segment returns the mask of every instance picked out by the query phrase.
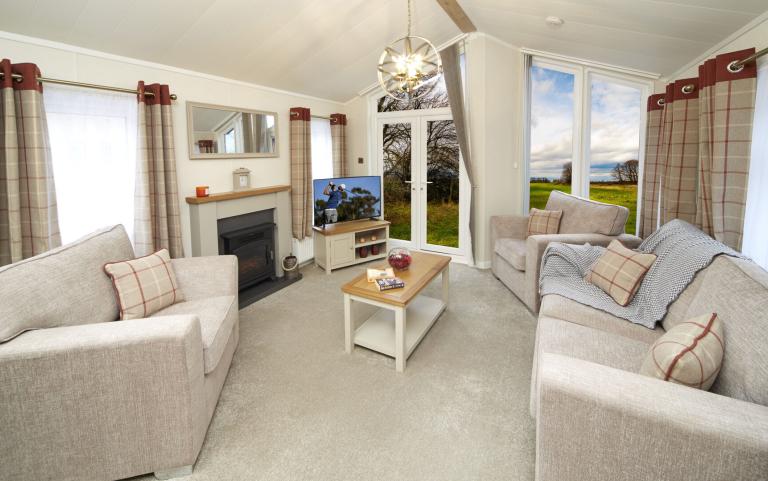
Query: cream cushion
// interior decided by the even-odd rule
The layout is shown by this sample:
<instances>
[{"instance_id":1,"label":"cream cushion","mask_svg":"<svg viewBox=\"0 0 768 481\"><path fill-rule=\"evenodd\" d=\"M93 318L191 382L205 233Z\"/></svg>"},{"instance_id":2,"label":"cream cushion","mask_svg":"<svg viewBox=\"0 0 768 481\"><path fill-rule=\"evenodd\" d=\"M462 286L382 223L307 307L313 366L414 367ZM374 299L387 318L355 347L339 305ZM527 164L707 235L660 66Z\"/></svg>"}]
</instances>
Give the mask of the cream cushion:
<instances>
[{"instance_id":1,"label":"cream cushion","mask_svg":"<svg viewBox=\"0 0 768 481\"><path fill-rule=\"evenodd\" d=\"M110 279L103 274L102 266L110 261L134 258L134 251L122 225L118 225L97 231L74 242L33 257L0 268L0 342L5 342L28 330L114 321L118 318L118 307Z\"/></svg>"},{"instance_id":2,"label":"cream cushion","mask_svg":"<svg viewBox=\"0 0 768 481\"><path fill-rule=\"evenodd\" d=\"M184 296L179 288L173 269L168 249L162 249L156 253L136 259L104 264L104 270L111 279L117 296L120 312L120 319L125 320L145 318L164 308L184 300Z\"/></svg>"},{"instance_id":3,"label":"cream cushion","mask_svg":"<svg viewBox=\"0 0 768 481\"><path fill-rule=\"evenodd\" d=\"M613 240L602 255L598 259L587 274L585 280L597 286L613 298L620 306L627 306L637 291L645 275L656 259L656 255L636 252L623 246L618 240Z\"/></svg>"},{"instance_id":4,"label":"cream cushion","mask_svg":"<svg viewBox=\"0 0 768 481\"><path fill-rule=\"evenodd\" d=\"M715 313L703 315L679 324L666 333L652 345L640 369L640 374L708 391L721 369L724 353L724 344L723 325Z\"/></svg>"},{"instance_id":5,"label":"cream cushion","mask_svg":"<svg viewBox=\"0 0 768 481\"><path fill-rule=\"evenodd\" d=\"M554 189L550 194L545 209L550 210L558 210L563 212L559 233L596 233L613 236L622 234L625 230L625 225L630 211L623 206L602 203L567 194Z\"/></svg>"},{"instance_id":6,"label":"cream cushion","mask_svg":"<svg viewBox=\"0 0 768 481\"><path fill-rule=\"evenodd\" d=\"M528 220L527 232L527 236L545 234L557 234L558 232L563 212L554 210L543 210L532 208L530 212Z\"/></svg>"}]
</instances>

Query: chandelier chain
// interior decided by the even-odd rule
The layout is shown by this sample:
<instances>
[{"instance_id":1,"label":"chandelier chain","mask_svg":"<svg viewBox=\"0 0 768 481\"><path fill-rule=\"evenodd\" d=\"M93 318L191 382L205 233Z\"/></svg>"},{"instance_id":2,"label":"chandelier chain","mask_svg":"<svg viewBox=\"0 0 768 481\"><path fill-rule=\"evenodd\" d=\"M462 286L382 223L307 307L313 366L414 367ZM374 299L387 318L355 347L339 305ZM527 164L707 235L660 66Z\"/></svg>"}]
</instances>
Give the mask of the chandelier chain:
<instances>
[{"instance_id":1,"label":"chandelier chain","mask_svg":"<svg viewBox=\"0 0 768 481\"><path fill-rule=\"evenodd\" d=\"M411 0L407 0L408 14L408 26L407 35L411 37L411 13L412 9Z\"/></svg>"}]
</instances>

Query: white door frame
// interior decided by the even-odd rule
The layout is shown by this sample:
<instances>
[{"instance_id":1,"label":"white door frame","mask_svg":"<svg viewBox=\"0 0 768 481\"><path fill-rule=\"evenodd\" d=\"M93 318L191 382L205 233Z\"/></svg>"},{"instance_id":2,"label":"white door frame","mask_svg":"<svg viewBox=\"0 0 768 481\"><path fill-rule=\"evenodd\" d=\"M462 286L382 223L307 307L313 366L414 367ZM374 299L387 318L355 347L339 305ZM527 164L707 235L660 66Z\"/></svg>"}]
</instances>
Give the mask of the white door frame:
<instances>
[{"instance_id":1,"label":"white door frame","mask_svg":"<svg viewBox=\"0 0 768 481\"><path fill-rule=\"evenodd\" d=\"M464 240L469 235L461 222L468 208L462 185L466 184L467 180L463 162L459 162L460 194L459 211L459 248L434 245L427 242L427 224L426 220L427 196L427 150L426 141L422 138L427 130L427 121L452 120L450 108L445 108L375 113L375 98L371 103L374 108L375 126L375 147L375 166L372 165L373 175L383 176L383 124L406 123L411 124L411 241L391 239L391 244L417 250L432 251L450 255L459 261L465 260ZM383 199L382 216L386 208L386 198Z\"/></svg>"}]
</instances>

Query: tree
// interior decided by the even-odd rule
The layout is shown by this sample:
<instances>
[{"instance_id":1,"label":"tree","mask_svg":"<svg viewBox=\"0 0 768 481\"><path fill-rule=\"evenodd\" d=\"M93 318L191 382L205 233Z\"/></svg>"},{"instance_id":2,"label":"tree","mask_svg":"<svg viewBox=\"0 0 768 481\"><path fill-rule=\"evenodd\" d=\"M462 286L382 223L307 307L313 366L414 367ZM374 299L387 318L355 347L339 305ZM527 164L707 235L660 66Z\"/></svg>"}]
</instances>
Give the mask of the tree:
<instances>
[{"instance_id":1,"label":"tree","mask_svg":"<svg viewBox=\"0 0 768 481\"><path fill-rule=\"evenodd\" d=\"M611 172L611 174L615 181L619 183L637 183L639 178L639 161L635 159L632 159L625 162L615 164Z\"/></svg>"},{"instance_id":2,"label":"tree","mask_svg":"<svg viewBox=\"0 0 768 481\"><path fill-rule=\"evenodd\" d=\"M564 164L559 182L565 184L571 184L572 178L572 162L568 162Z\"/></svg>"}]
</instances>

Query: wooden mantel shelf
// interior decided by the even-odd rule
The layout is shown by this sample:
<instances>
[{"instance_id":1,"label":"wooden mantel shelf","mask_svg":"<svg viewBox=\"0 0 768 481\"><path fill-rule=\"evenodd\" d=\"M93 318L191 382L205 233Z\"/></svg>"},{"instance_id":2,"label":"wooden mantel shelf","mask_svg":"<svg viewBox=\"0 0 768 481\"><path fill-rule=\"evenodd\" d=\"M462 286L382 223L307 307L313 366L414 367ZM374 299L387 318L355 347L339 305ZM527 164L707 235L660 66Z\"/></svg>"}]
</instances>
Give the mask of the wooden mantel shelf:
<instances>
[{"instance_id":1,"label":"wooden mantel shelf","mask_svg":"<svg viewBox=\"0 0 768 481\"><path fill-rule=\"evenodd\" d=\"M186 202L189 204L203 204L207 203L238 199L248 197L268 194L290 190L290 186L286 185L276 185L274 186L256 188L239 191L234 191L211 194L206 197L200 197L192 196L186 197Z\"/></svg>"}]
</instances>

